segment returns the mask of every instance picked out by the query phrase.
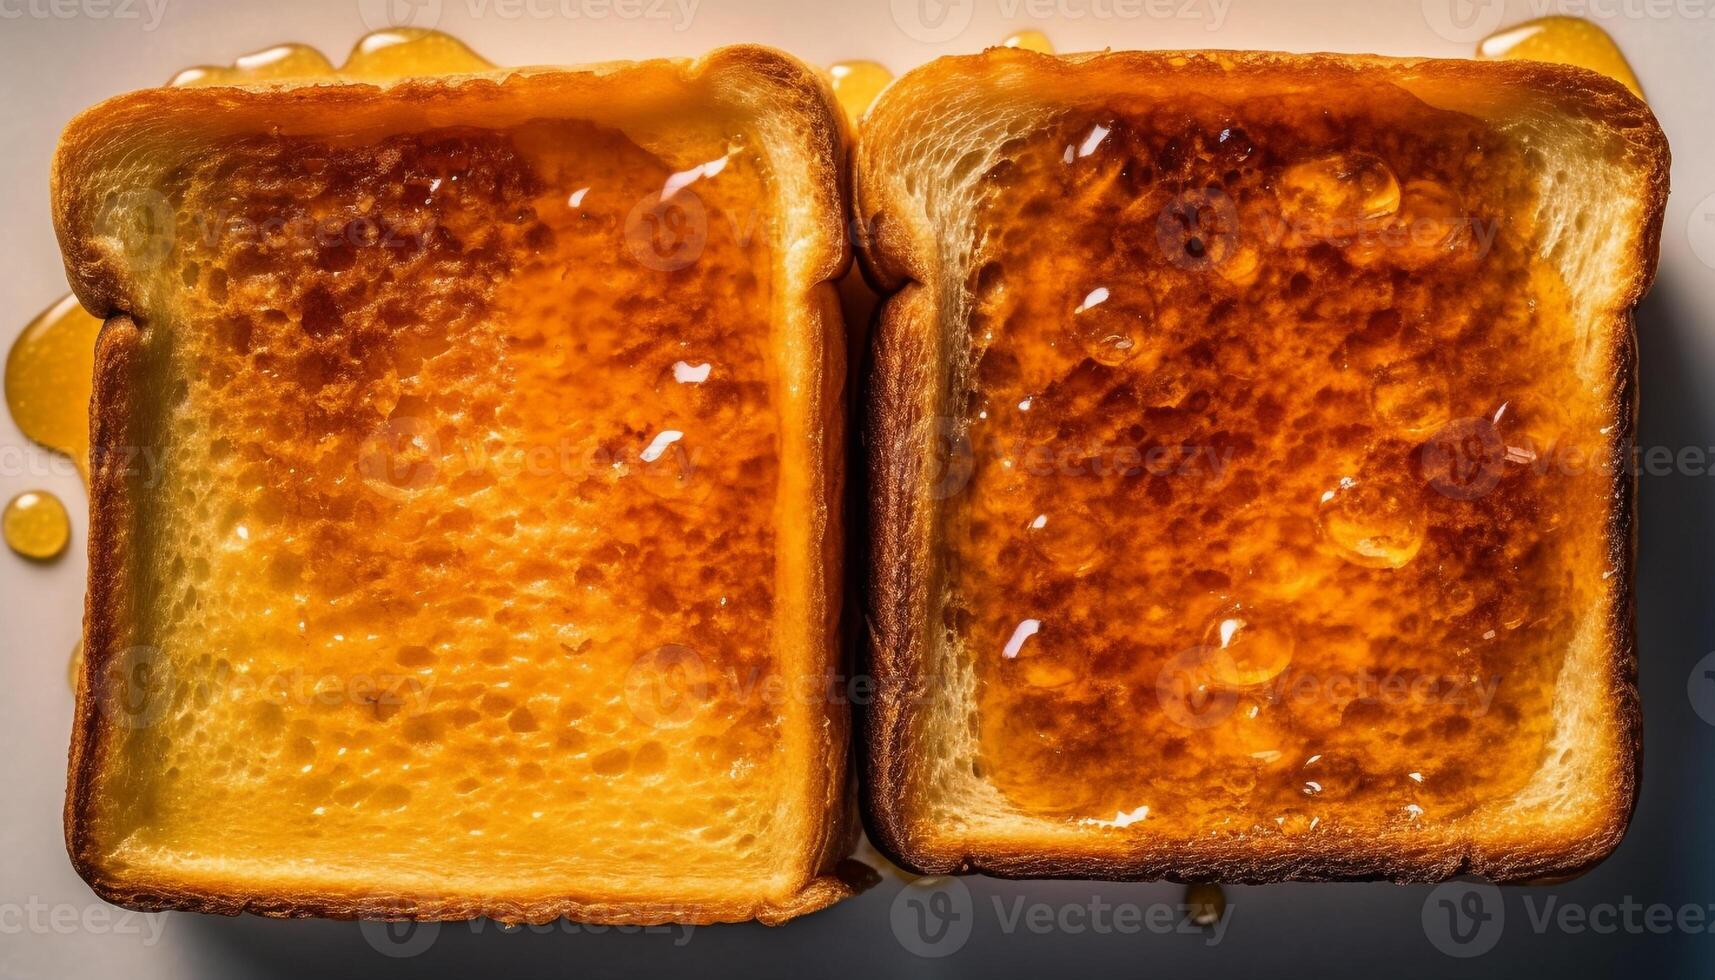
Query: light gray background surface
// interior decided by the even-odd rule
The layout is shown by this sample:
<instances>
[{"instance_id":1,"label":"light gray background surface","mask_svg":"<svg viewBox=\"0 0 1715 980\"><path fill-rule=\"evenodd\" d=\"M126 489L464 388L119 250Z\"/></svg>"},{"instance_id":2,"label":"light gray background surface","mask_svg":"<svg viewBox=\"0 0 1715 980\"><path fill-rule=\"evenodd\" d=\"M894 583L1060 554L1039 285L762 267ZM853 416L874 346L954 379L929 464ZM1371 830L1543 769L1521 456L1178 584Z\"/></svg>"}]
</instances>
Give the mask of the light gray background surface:
<instances>
[{"instance_id":1,"label":"light gray background surface","mask_svg":"<svg viewBox=\"0 0 1715 980\"><path fill-rule=\"evenodd\" d=\"M652 7L656 0L426 0L438 23L503 65L695 54L721 43L758 41L782 46L815 63L867 56L901 71L940 54L975 51L1024 26L1046 30L1061 49L1227 47L1465 56L1483 28L1550 12L1590 13L1622 42L1673 144L1674 170L1657 286L1639 314L1643 407L1641 444L1675 461L1642 477L1638 602L1646 733L1644 789L1629 836L1615 855L1588 875L1564 885L1476 893L1383 885L1232 887L1230 918L1221 936L1151 931L1151 906L1180 902L1180 888L1164 884L1015 883L972 878L937 895L901 895L901 880L890 877L862 897L776 930L750 925L640 933L570 927L506 932L491 923L442 925L395 942L355 923L128 915L103 905L74 875L63 851L60 816L71 705L65 662L78 634L84 571L83 489L69 466L25 442L9 418L0 418L0 500L34 487L55 490L75 512L72 554L45 568L0 554L0 977L466 976L523 972L575 977L677 972L695 975L1007 976L1404 975L1710 975L1715 954L1715 852L1710 845L1715 729L1715 684L1694 668L1715 646L1715 405L1708 384L1715 372L1715 0L1357 0L1294 4L1253 0L904 0L681 0ZM47 165L59 130L76 111L112 94L159 83L189 64L220 62L287 39L317 44L337 60L383 8L370 0L294 3L242 0L0 0L0 340L7 345L33 314L66 291L46 205ZM1499 914L1465 946L1449 941L1442 899ZM915 903L964 913L939 945L925 946L913 923ZM1020 902L1047 907L1048 929L1008 921Z\"/></svg>"}]
</instances>

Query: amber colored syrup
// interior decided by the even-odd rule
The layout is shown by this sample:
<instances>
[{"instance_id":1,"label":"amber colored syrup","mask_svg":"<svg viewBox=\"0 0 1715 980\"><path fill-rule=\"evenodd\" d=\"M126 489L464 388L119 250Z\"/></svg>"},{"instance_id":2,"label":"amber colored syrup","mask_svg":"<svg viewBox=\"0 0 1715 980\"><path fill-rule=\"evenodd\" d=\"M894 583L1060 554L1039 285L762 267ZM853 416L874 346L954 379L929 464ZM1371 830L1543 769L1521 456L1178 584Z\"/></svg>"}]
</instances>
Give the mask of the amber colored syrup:
<instances>
[{"instance_id":1,"label":"amber colored syrup","mask_svg":"<svg viewBox=\"0 0 1715 980\"><path fill-rule=\"evenodd\" d=\"M1478 56L1485 59L1528 60L1561 63L1589 69L1613 78L1642 98L1642 89L1632 69L1612 37L1595 23L1580 17L1556 15L1529 21L1494 33L1479 43Z\"/></svg>"},{"instance_id":2,"label":"amber colored syrup","mask_svg":"<svg viewBox=\"0 0 1715 980\"><path fill-rule=\"evenodd\" d=\"M4 539L13 551L24 557L40 561L52 560L63 552L69 540L70 527L68 514L57 497L45 491L27 491L11 499L4 508L3 519Z\"/></svg>"},{"instance_id":3,"label":"amber colored syrup","mask_svg":"<svg viewBox=\"0 0 1715 980\"><path fill-rule=\"evenodd\" d=\"M31 321L9 351L5 376L6 403L13 419L27 438L67 456L87 478L88 458L88 411L95 339L102 322L86 313L73 297L68 295ZM38 560L54 558L64 550L70 538L70 523L64 504L49 491L37 490L19 495L7 505L4 516L4 537L12 550L22 556Z\"/></svg>"},{"instance_id":4,"label":"amber colored syrup","mask_svg":"<svg viewBox=\"0 0 1715 980\"><path fill-rule=\"evenodd\" d=\"M1227 898L1221 886L1213 883L1192 883L1185 888L1184 901L1187 920L1194 925L1206 928L1214 926L1222 920L1227 911Z\"/></svg>"},{"instance_id":5,"label":"amber colored syrup","mask_svg":"<svg viewBox=\"0 0 1715 980\"><path fill-rule=\"evenodd\" d=\"M1045 54L1055 54L1055 49L1049 37L1042 31L1035 29L1025 29L1009 35L1003 42L1003 46L1007 47L1033 51Z\"/></svg>"},{"instance_id":6,"label":"amber colored syrup","mask_svg":"<svg viewBox=\"0 0 1715 980\"><path fill-rule=\"evenodd\" d=\"M5 386L8 411L25 436L70 458L86 476L88 461L88 412L95 343L102 322L84 311L74 296L67 295L32 320L15 340L7 358Z\"/></svg>"},{"instance_id":7,"label":"amber colored syrup","mask_svg":"<svg viewBox=\"0 0 1715 980\"><path fill-rule=\"evenodd\" d=\"M836 98L852 122L857 122L894 77L891 71L879 63L868 60L844 60L829 66L828 73ZM1043 31L1025 28L1004 38L1003 45L1048 54L1054 53L1053 43Z\"/></svg>"},{"instance_id":8,"label":"amber colored syrup","mask_svg":"<svg viewBox=\"0 0 1715 980\"><path fill-rule=\"evenodd\" d=\"M1448 819L1519 789L1541 764L1560 659L1592 598L1585 569L1602 566L1603 474L1546 462L1566 449L1600 450L1602 422L1569 368L1579 355L1558 278L1535 260L1534 199L1524 149L1475 119L1430 108L1388 85L1284 99L1261 119L1213 94L1125 100L1063 116L986 175L982 261L971 277L973 362L962 404L974 457L968 483L948 498L948 631L974 664L979 684L979 771L1022 809L1045 817L1187 837L1220 832L1306 832ZM1475 444L1481 466L1453 468Z\"/></svg>"},{"instance_id":9,"label":"amber colored syrup","mask_svg":"<svg viewBox=\"0 0 1715 980\"><path fill-rule=\"evenodd\" d=\"M348 80L381 81L410 76L480 72L495 67L455 37L438 31L417 28L397 28L372 32L357 41L344 63L337 67L317 48L295 43L277 45L240 58L229 66L198 66L180 72L169 81L168 85L199 87L323 78Z\"/></svg>"},{"instance_id":10,"label":"amber colored syrup","mask_svg":"<svg viewBox=\"0 0 1715 980\"><path fill-rule=\"evenodd\" d=\"M850 60L834 63L828 70L836 99L854 124L862 117L869 107L893 79L892 73L884 66L874 61L862 60Z\"/></svg>"}]
</instances>

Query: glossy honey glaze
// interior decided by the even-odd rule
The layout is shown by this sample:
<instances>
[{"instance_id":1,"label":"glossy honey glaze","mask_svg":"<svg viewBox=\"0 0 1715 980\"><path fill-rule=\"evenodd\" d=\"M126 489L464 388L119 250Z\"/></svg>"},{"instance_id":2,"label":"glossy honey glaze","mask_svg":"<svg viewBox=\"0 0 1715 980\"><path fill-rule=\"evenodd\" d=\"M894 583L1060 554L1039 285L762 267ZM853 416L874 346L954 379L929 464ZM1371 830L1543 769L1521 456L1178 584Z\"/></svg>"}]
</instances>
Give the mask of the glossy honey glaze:
<instances>
[{"instance_id":1,"label":"glossy honey glaze","mask_svg":"<svg viewBox=\"0 0 1715 980\"><path fill-rule=\"evenodd\" d=\"M1568 323L1559 279L1534 262L1527 152L1474 119L1432 109L1388 85L1236 106L1197 95L1111 103L1063 116L987 173L970 329L973 357L956 411L969 427L969 482L947 487L949 635L974 665L979 684L979 772L1020 808L1041 816L1168 835L1367 827L1448 819L1519 789L1542 762L1560 659L1593 595L1585 569L1602 567L1608 476L1579 453L1602 450L1601 419L1570 368L1584 349Z\"/></svg>"},{"instance_id":2,"label":"glossy honey glaze","mask_svg":"<svg viewBox=\"0 0 1715 980\"><path fill-rule=\"evenodd\" d=\"M293 856L327 866L392 856L448 876L556 873L572 894L601 874L764 875L776 857L778 711L753 693L773 676L774 504L778 467L769 244L741 219L767 207L763 161L740 141L699 148L694 165L671 166L616 132L585 123L542 121L503 131L448 129L360 144L256 135L192 156L164 182L180 224L169 263L179 294L156 313L144 358L168 388L136 423L159 442L161 470L138 519L152 549L134 556L139 628L125 643L167 650L169 681L150 718L114 735L133 764L111 767L104 840L123 841L119 862L166 851L194 864ZM700 848L696 870L672 866L688 846ZM693 254L674 249L683 230L698 236Z\"/></svg>"}]
</instances>

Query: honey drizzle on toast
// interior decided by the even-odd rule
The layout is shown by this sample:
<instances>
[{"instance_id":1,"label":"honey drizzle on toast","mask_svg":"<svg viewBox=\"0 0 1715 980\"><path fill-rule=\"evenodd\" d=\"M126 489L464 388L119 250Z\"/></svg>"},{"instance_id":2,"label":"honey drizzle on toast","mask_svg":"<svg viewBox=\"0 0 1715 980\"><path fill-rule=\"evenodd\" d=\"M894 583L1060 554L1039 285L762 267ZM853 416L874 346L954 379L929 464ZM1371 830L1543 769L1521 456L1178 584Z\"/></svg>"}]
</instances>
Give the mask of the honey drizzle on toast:
<instances>
[{"instance_id":1,"label":"honey drizzle on toast","mask_svg":"<svg viewBox=\"0 0 1715 980\"><path fill-rule=\"evenodd\" d=\"M246 228L316 215L318 234L257 242L244 234L177 234L170 281L187 283L156 346L181 390L165 409L160 549L140 571L141 633L153 643L196 644L175 666L222 687L254 676L405 677L418 685L399 702L312 704L227 696L209 709L247 754L241 763L214 758L164 725L127 733L126 747L172 781L138 788L151 818L132 827L131 809L105 814L127 846L196 850L208 825L249 841L301 822L305 856L335 863L402 832L450 841L520 871L563 860L572 879L609 859L648 867L695 843L721 851L699 874L767 873L780 752L772 632L778 443L771 244L756 218L768 205L766 159L743 143L700 137L695 167L672 166L615 131L584 122L542 120L500 130L461 129L404 134L374 146L254 134L187 162L162 184L182 221L228 212ZM694 255L672 249L671 216L636 207L658 195L702 217Z\"/></svg>"},{"instance_id":2,"label":"honey drizzle on toast","mask_svg":"<svg viewBox=\"0 0 1715 980\"><path fill-rule=\"evenodd\" d=\"M1067 113L986 174L981 263L972 276L968 388L953 401L972 447L969 483L949 489L946 631L977 673L979 771L1016 806L1039 816L1186 838L1220 832L1304 833L1448 819L1518 790L1543 762L1560 660L1591 600L1574 570L1602 566L1607 476L1595 462L1603 416L1570 367L1586 352L1570 329L1563 284L1532 256L1534 198L1523 149L1474 119L1432 109L1391 86L1282 99L1259 114L1200 95L1126 102Z\"/></svg>"}]
</instances>

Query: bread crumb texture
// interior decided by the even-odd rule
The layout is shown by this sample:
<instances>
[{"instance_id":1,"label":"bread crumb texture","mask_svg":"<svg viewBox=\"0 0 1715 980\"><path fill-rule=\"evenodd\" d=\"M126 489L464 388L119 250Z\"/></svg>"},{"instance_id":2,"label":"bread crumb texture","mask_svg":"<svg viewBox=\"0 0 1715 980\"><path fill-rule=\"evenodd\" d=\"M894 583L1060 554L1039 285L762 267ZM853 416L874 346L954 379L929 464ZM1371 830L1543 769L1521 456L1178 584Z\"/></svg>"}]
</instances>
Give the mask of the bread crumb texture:
<instances>
[{"instance_id":1,"label":"bread crumb texture","mask_svg":"<svg viewBox=\"0 0 1715 980\"><path fill-rule=\"evenodd\" d=\"M160 472L139 503L130 592L139 599L129 644L148 650L160 699L114 737L119 760L104 766L91 824L110 874L164 867L221 877L291 878L481 894L598 896L600 901L731 896L736 880L765 893L801 870L780 828L786 806L778 706L757 694L774 675L775 507L779 464L769 245L751 226L767 198L764 161L741 143L708 147L708 163L679 173L617 132L584 122L538 121L505 130L444 129L357 143L297 136L238 136L189 159L161 181L178 223L166 281L145 297L145 376Z\"/></svg>"}]
</instances>

